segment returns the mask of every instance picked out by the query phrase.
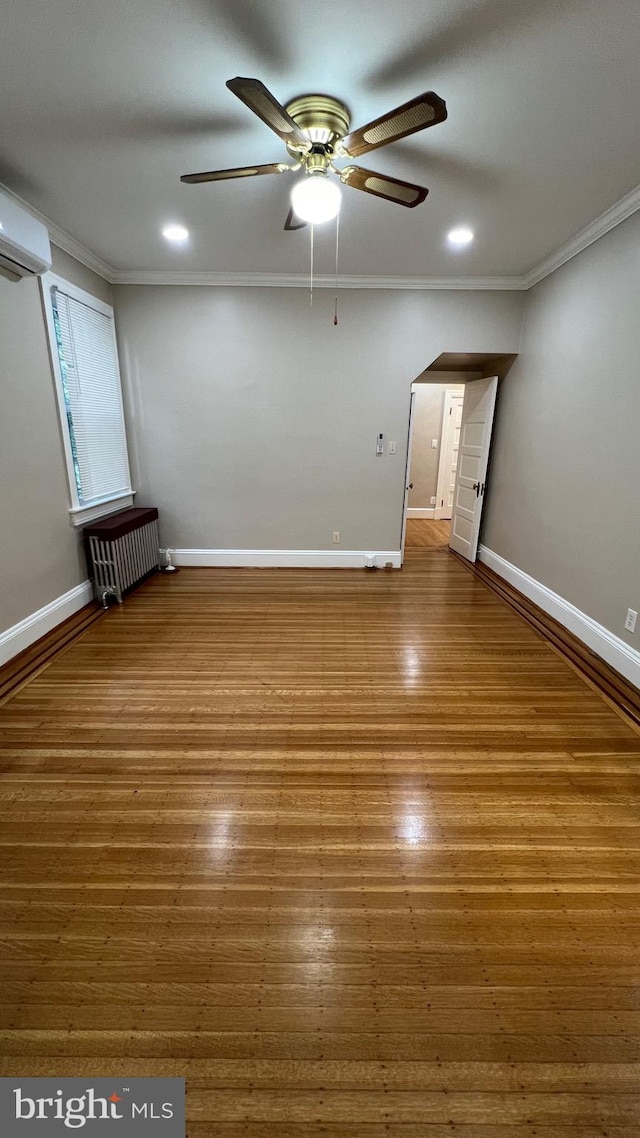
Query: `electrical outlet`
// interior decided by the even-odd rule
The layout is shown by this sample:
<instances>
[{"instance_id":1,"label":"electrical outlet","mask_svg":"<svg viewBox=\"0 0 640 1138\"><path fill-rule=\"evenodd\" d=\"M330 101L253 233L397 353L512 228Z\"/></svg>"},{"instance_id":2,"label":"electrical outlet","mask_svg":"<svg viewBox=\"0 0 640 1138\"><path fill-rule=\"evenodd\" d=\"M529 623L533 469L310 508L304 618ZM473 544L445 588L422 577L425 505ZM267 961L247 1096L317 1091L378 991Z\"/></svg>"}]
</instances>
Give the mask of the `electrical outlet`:
<instances>
[{"instance_id":1,"label":"electrical outlet","mask_svg":"<svg viewBox=\"0 0 640 1138\"><path fill-rule=\"evenodd\" d=\"M332 540L334 544L339 544L341 540L341 536L340 531L333 531L333 533Z\"/></svg>"},{"instance_id":2,"label":"electrical outlet","mask_svg":"<svg viewBox=\"0 0 640 1138\"><path fill-rule=\"evenodd\" d=\"M628 609L624 627L628 631L631 633L635 632L637 618L638 614L636 610Z\"/></svg>"},{"instance_id":3,"label":"electrical outlet","mask_svg":"<svg viewBox=\"0 0 640 1138\"><path fill-rule=\"evenodd\" d=\"M432 438L431 443L431 448L434 449L438 449L438 439L436 438Z\"/></svg>"},{"instance_id":4,"label":"electrical outlet","mask_svg":"<svg viewBox=\"0 0 640 1138\"><path fill-rule=\"evenodd\" d=\"M435 506L436 502L436 496L431 496L430 499L430 504L431 506Z\"/></svg>"},{"instance_id":5,"label":"electrical outlet","mask_svg":"<svg viewBox=\"0 0 640 1138\"><path fill-rule=\"evenodd\" d=\"M389 444L389 454L394 456L397 452L397 445L396 441L390 441Z\"/></svg>"}]
</instances>

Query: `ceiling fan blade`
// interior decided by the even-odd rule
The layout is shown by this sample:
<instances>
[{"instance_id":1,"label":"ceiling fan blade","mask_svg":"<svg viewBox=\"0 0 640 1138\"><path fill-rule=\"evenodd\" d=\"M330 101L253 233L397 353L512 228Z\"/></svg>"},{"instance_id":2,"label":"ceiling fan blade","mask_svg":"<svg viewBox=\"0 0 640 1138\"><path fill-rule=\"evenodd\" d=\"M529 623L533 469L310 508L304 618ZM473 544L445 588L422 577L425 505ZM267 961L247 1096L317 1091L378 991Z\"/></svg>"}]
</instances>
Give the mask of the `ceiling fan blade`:
<instances>
[{"instance_id":1,"label":"ceiling fan blade","mask_svg":"<svg viewBox=\"0 0 640 1138\"><path fill-rule=\"evenodd\" d=\"M280 173L289 168L285 165L278 163L258 165L189 174L181 176L181 182L192 184L256 176L260 175Z\"/></svg>"},{"instance_id":2,"label":"ceiling fan blade","mask_svg":"<svg viewBox=\"0 0 640 1138\"><path fill-rule=\"evenodd\" d=\"M307 222L299 218L294 212L291 206L284 225L284 231L294 231L303 228L307 226Z\"/></svg>"},{"instance_id":3,"label":"ceiling fan blade","mask_svg":"<svg viewBox=\"0 0 640 1138\"><path fill-rule=\"evenodd\" d=\"M381 174L356 166L350 166L340 171L341 182L353 188L358 189L407 207L412 208L424 201L428 193L426 188L386 175Z\"/></svg>"},{"instance_id":4,"label":"ceiling fan blade","mask_svg":"<svg viewBox=\"0 0 640 1138\"><path fill-rule=\"evenodd\" d=\"M411 134L444 121L447 117L446 103L433 92L425 92L345 137L340 147L350 156L356 157L375 149L406 137Z\"/></svg>"},{"instance_id":5,"label":"ceiling fan blade","mask_svg":"<svg viewBox=\"0 0 640 1138\"><path fill-rule=\"evenodd\" d=\"M227 81L226 86L273 131L286 143L303 152L308 152L311 147L310 141L301 129L266 87L258 79L239 77Z\"/></svg>"}]
</instances>

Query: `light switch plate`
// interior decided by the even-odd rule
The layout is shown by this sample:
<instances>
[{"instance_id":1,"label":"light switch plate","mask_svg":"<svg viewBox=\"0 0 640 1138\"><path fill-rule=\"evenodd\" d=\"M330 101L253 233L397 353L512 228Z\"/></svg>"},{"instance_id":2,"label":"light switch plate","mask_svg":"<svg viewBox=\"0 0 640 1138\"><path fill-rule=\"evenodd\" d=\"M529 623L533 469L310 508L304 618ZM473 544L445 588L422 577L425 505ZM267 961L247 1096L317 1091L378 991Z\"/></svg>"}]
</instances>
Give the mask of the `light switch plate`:
<instances>
[{"instance_id":1,"label":"light switch plate","mask_svg":"<svg viewBox=\"0 0 640 1138\"><path fill-rule=\"evenodd\" d=\"M389 444L389 454L392 455L397 453L397 445L396 441L390 441Z\"/></svg>"}]
</instances>

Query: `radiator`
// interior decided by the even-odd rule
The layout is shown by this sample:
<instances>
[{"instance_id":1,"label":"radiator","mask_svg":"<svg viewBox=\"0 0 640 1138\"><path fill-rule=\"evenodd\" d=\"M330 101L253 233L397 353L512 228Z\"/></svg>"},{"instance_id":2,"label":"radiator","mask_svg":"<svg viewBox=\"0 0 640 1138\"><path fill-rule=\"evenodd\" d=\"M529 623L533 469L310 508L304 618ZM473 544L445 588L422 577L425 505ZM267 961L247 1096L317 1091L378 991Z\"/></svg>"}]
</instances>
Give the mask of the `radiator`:
<instances>
[{"instance_id":1,"label":"radiator","mask_svg":"<svg viewBox=\"0 0 640 1138\"><path fill-rule=\"evenodd\" d=\"M108 605L109 597L115 597L120 604L125 594L156 570L159 565L158 511L154 508L132 508L111 516L85 528L84 535L87 544L88 558L97 596L105 609Z\"/></svg>"}]
</instances>

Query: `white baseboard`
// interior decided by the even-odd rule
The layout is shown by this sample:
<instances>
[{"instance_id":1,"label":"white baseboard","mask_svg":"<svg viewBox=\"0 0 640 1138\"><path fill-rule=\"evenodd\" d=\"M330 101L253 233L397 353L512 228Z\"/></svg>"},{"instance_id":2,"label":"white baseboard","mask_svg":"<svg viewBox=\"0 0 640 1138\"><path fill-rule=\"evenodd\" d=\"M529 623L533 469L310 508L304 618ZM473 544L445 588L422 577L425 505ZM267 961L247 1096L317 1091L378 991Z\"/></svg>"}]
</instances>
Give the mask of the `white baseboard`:
<instances>
[{"instance_id":1,"label":"white baseboard","mask_svg":"<svg viewBox=\"0 0 640 1138\"><path fill-rule=\"evenodd\" d=\"M636 650L562 597L486 547L481 545L478 551L479 560L512 585L555 619L634 685L640 689L640 652Z\"/></svg>"},{"instance_id":2,"label":"white baseboard","mask_svg":"<svg viewBox=\"0 0 640 1138\"><path fill-rule=\"evenodd\" d=\"M407 510L407 518L432 519L435 517L435 507L427 508L413 508L409 507Z\"/></svg>"},{"instance_id":3,"label":"white baseboard","mask_svg":"<svg viewBox=\"0 0 640 1138\"><path fill-rule=\"evenodd\" d=\"M376 567L383 568L389 561L398 570L401 566L401 551L383 551L323 550L278 550L268 549L256 550L242 549L238 550L220 549L175 549L173 559L176 566L211 567L280 568L364 568L368 557L373 556Z\"/></svg>"},{"instance_id":4,"label":"white baseboard","mask_svg":"<svg viewBox=\"0 0 640 1138\"><path fill-rule=\"evenodd\" d=\"M52 601L20 622L0 634L0 665L7 662L57 626L80 609L94 597L93 584L87 580Z\"/></svg>"}]
</instances>

